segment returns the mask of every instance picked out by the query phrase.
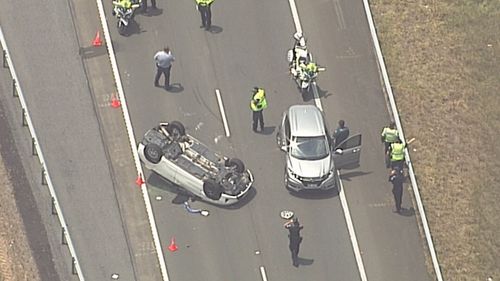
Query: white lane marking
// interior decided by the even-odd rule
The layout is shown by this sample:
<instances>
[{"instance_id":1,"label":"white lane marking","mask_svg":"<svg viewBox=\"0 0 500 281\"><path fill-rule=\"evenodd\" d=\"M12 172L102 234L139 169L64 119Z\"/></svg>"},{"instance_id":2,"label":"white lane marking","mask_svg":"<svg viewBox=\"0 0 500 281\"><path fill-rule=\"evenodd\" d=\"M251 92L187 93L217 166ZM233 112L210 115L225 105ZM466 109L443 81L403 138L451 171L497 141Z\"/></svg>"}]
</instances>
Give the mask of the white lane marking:
<instances>
[{"instance_id":1,"label":"white lane marking","mask_svg":"<svg viewBox=\"0 0 500 281\"><path fill-rule=\"evenodd\" d=\"M289 3L296 30L298 32L302 33L302 30L299 18L297 9L294 0L289 0Z\"/></svg>"},{"instance_id":2,"label":"white lane marking","mask_svg":"<svg viewBox=\"0 0 500 281\"><path fill-rule=\"evenodd\" d=\"M317 88L316 82L312 82L312 86L313 93L315 104L322 112L323 110L322 105L320 100L319 95Z\"/></svg>"},{"instance_id":3,"label":"white lane marking","mask_svg":"<svg viewBox=\"0 0 500 281\"><path fill-rule=\"evenodd\" d=\"M139 176L144 175L138 154L135 137L130 117L120 74L118 67L114 49L112 43L108 25L102 0L96 0L101 24L103 31L104 39L108 52L109 60L111 64L112 70L118 93L122 106L121 108L126 127L130 145L134 159L135 166ZM146 183L141 184L141 190L146 209L147 214L155 247L161 273L163 281L169 281L168 273L162 247L160 240L158 231Z\"/></svg>"},{"instance_id":4,"label":"white lane marking","mask_svg":"<svg viewBox=\"0 0 500 281\"><path fill-rule=\"evenodd\" d=\"M360 275L362 281L367 281L367 278L357 240L354 228L348 207L347 200L343 191L343 187L342 183L340 179L340 174L337 170L337 174L339 181L340 187L340 191L339 193L347 225L357 264ZM294 0L289 0L291 10L293 19L296 27L296 32L302 32L300 21ZM312 83L315 103L318 108L323 111L322 105L319 96L316 83Z\"/></svg>"},{"instance_id":5,"label":"white lane marking","mask_svg":"<svg viewBox=\"0 0 500 281\"><path fill-rule=\"evenodd\" d=\"M341 172L337 171L337 175L339 180L340 187L340 191L339 193L341 202L344 212L344 214L348 229L355 256L359 271L360 275L362 281L367 281L367 278L358 244L356 236L349 209L347 200L345 196L344 189L342 182L340 179L340 173Z\"/></svg>"},{"instance_id":6,"label":"white lane marking","mask_svg":"<svg viewBox=\"0 0 500 281\"><path fill-rule=\"evenodd\" d=\"M404 133L402 128L396 103L395 102L392 89L379 42L371 12L368 0L363 0L363 3L365 11L376 53L378 65L382 75L383 80L383 84L390 102L390 107L400 135L401 139L405 141ZM405 149L405 159L407 159L407 164L415 198L419 213L419 217L423 226L424 232L437 280L442 281L443 279L439 263L435 249L423 204L420 197L419 187L418 186L409 154L407 149Z\"/></svg>"},{"instance_id":7,"label":"white lane marking","mask_svg":"<svg viewBox=\"0 0 500 281\"><path fill-rule=\"evenodd\" d=\"M268 280L267 277L265 270L266 269L262 266L260 266L260 270L261 276L263 281L267 281Z\"/></svg>"},{"instance_id":8,"label":"white lane marking","mask_svg":"<svg viewBox=\"0 0 500 281\"><path fill-rule=\"evenodd\" d=\"M343 15L343 13L339 0L333 0L334 8L335 11L337 16L337 21L339 25L339 29L346 29L346 26L345 21Z\"/></svg>"},{"instance_id":9,"label":"white lane marking","mask_svg":"<svg viewBox=\"0 0 500 281\"><path fill-rule=\"evenodd\" d=\"M296 31L297 32L303 33L298 13L295 2L294 0L289 0L289 3L293 19L295 25ZM316 84L314 81L313 86L313 90L314 100L317 107L321 110L322 110L321 102L320 101L318 92L316 88Z\"/></svg>"},{"instance_id":10,"label":"white lane marking","mask_svg":"<svg viewBox=\"0 0 500 281\"><path fill-rule=\"evenodd\" d=\"M215 89L216 94L218 103L222 118L225 131L226 135L226 137L230 137L230 133L226 117L224 107L219 89Z\"/></svg>"}]
</instances>

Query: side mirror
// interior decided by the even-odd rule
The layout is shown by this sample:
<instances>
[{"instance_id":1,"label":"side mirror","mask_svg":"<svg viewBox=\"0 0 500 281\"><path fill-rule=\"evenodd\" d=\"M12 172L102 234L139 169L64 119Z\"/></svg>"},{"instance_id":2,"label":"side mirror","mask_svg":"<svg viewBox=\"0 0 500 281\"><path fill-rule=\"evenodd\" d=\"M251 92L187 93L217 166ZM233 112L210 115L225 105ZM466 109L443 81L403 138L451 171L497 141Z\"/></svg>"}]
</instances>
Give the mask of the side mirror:
<instances>
[{"instance_id":1,"label":"side mirror","mask_svg":"<svg viewBox=\"0 0 500 281\"><path fill-rule=\"evenodd\" d=\"M337 148L334 153L337 154L342 155L343 154L343 150L339 148Z\"/></svg>"}]
</instances>

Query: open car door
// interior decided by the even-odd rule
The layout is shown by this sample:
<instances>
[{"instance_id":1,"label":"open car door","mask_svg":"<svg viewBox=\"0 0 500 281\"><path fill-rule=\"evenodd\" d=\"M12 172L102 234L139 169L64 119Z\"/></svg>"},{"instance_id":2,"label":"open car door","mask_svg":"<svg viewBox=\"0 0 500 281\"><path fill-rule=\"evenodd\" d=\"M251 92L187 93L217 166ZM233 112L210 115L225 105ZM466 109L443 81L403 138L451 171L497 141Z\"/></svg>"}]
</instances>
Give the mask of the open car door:
<instances>
[{"instance_id":1,"label":"open car door","mask_svg":"<svg viewBox=\"0 0 500 281\"><path fill-rule=\"evenodd\" d=\"M359 167L362 138L362 134L358 134L348 138L333 149L333 157L336 169L353 168Z\"/></svg>"}]
</instances>

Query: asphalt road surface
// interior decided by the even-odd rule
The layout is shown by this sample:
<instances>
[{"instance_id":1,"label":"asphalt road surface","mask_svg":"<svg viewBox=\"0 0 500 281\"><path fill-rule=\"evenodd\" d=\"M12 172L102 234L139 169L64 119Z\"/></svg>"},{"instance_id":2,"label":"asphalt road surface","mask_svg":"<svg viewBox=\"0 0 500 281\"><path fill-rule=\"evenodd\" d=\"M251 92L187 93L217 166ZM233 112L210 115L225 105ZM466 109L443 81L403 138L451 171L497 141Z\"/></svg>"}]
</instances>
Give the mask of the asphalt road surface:
<instances>
[{"instance_id":1,"label":"asphalt road surface","mask_svg":"<svg viewBox=\"0 0 500 281\"><path fill-rule=\"evenodd\" d=\"M159 121L179 120L184 123L189 133L224 154L241 158L256 177L255 192L235 208L220 208L197 201L191 207L208 209L211 213L207 218L187 213L182 206L171 202L175 197L169 184L153 174L147 178L169 273L170 280L259 280L263 266L268 280L361 280L340 200L336 193L301 196L290 195L283 186L284 163L282 154L276 146L275 136L282 112L294 104L314 103L311 96L301 96L287 74L286 50L292 46L292 35L295 31L288 1L233 1L217 0L212 8L213 24L211 33L200 29L200 17L192 1L158 1L159 11L148 15L137 15L130 37L117 35L109 3L105 4L132 121L137 138ZM63 186L60 197L66 204L77 251L90 280L99 280L110 275L109 267L122 272L120 280L133 280L133 264L138 258L129 245L120 212L120 196L116 195L102 143L110 141L99 135L99 126L79 59L73 53L78 49L70 22L67 1L47 2L38 7L31 3L3 1L0 22L9 36L15 60L33 104L37 105L33 114L45 142L47 160L58 186ZM425 265L424 251L414 214L399 216L392 213L392 197L383 162L383 149L379 139L379 130L389 119L361 1L311 1L297 3L300 17L310 50L320 64L328 67L318 80L319 90L325 113L332 129L340 118L345 119L351 131L363 133L362 165L355 171L342 171L342 178L368 280L430 280ZM292 267L286 230L278 213L284 209L294 210L304 225L299 268ZM174 88L170 93L152 85L155 69L152 56L165 45L170 46L176 58L171 78ZM251 113L248 106L253 85L266 88L269 107L264 113L266 129L262 135L251 132ZM221 91L231 134L226 138L215 95L215 88ZM180 250L172 253L166 249L174 237ZM405 194L404 207L411 207L409 196ZM71 182L75 174L87 182ZM97 21L97 15L88 14L88 21ZM82 17L75 25L84 25L86 20ZM77 162L71 156L76 154L80 156ZM27 24L19 25L20 18Z\"/></svg>"},{"instance_id":2,"label":"asphalt road surface","mask_svg":"<svg viewBox=\"0 0 500 281\"><path fill-rule=\"evenodd\" d=\"M148 15L139 15L129 37L122 37L112 30L120 70L137 139L159 121L179 120L185 124L188 132L217 150L242 159L255 175L255 194L244 203L232 209L219 208L199 202L192 203L196 207L211 210L209 218L188 214L182 207L171 202L175 196L168 183L153 175L148 178L152 200L161 195L163 199L153 203L162 242L167 246L171 238L175 238L180 251L172 253L164 249L170 277L175 280L254 280L260 276L259 267L264 265L268 280L359 280L359 274L340 201L336 194L292 196L283 187L284 157L275 145L275 134L282 112L292 104L313 103L312 97L300 95L287 74L286 52L292 45L292 35L295 31L288 3L284 1L218 1L212 6L213 26L210 32L199 29L200 17L192 2L186 1L171 1L159 4L160 10ZM329 69L320 75L318 82L321 101L332 130L338 119L345 119L352 132L361 132L364 137L361 167L354 171L342 171L342 177L367 275L369 280L430 280L425 266L424 252L415 217L411 209L403 216L393 214L391 189L383 162L383 150L378 132L390 120L381 87L372 45L361 1L311 1L298 3L298 9L309 47L319 63ZM301 266L297 269L291 265L287 236L278 213L284 209L293 209L304 224ZM153 86L155 67L151 56L165 45L169 45L176 59L172 69L171 82L174 88L169 92ZM248 105L253 85L266 88L269 107L264 113L266 126L265 134L256 134L251 131L251 117ZM226 138L215 95L215 88L221 91L231 134L230 138ZM403 206L412 207L406 193Z\"/></svg>"}]
</instances>

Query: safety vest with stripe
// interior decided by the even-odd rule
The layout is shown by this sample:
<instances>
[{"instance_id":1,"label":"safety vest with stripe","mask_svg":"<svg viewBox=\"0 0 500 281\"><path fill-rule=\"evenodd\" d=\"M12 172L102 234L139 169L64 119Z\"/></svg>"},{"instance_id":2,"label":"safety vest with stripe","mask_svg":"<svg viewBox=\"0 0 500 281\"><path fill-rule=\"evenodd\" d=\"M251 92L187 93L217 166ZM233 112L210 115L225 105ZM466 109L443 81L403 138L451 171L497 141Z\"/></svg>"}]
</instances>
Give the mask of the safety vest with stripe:
<instances>
[{"instance_id":1,"label":"safety vest with stripe","mask_svg":"<svg viewBox=\"0 0 500 281\"><path fill-rule=\"evenodd\" d=\"M401 143L392 143L391 146L391 161L397 161L404 160L404 151L405 145Z\"/></svg>"},{"instance_id":2,"label":"safety vest with stripe","mask_svg":"<svg viewBox=\"0 0 500 281\"><path fill-rule=\"evenodd\" d=\"M265 91L262 89L258 89L258 90L254 95L251 102L250 103L250 107L252 111L260 111L266 108L267 108L267 101L265 97Z\"/></svg>"},{"instance_id":3,"label":"safety vest with stripe","mask_svg":"<svg viewBox=\"0 0 500 281\"><path fill-rule=\"evenodd\" d=\"M207 6L214 2L214 0L196 0L196 3L199 5L203 6Z\"/></svg>"},{"instance_id":4,"label":"safety vest with stripe","mask_svg":"<svg viewBox=\"0 0 500 281\"><path fill-rule=\"evenodd\" d=\"M385 142L391 143L395 142L398 138L398 133L397 129L392 129L388 127L385 127L382 132L382 134L381 134Z\"/></svg>"}]
</instances>

